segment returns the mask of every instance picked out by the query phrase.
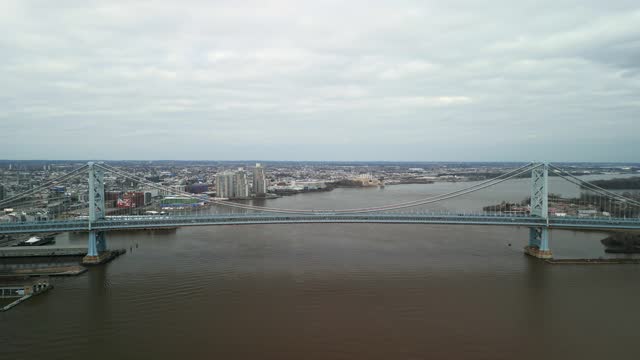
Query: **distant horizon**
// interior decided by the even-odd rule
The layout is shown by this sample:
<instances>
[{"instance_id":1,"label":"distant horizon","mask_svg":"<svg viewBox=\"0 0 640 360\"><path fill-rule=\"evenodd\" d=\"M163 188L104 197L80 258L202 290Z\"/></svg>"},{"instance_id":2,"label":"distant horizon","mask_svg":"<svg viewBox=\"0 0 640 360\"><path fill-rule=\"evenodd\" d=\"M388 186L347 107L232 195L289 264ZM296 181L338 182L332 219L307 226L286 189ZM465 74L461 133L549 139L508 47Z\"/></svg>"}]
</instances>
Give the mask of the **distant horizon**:
<instances>
[{"instance_id":1,"label":"distant horizon","mask_svg":"<svg viewBox=\"0 0 640 360\"><path fill-rule=\"evenodd\" d=\"M233 163L331 163L361 163L365 164L374 163L422 163L427 164L431 163L440 164L449 164L453 163L466 164L524 164L534 162L542 162L568 164L592 164L601 165L605 164L620 165L640 165L640 162L626 161L558 161L530 160L510 161L486 160L471 160L467 161L463 160L276 160L254 159L230 160L210 159L206 160L202 159L192 159L190 160L180 159L84 159L0 159L0 164L15 162L113 162L210 162Z\"/></svg>"}]
</instances>

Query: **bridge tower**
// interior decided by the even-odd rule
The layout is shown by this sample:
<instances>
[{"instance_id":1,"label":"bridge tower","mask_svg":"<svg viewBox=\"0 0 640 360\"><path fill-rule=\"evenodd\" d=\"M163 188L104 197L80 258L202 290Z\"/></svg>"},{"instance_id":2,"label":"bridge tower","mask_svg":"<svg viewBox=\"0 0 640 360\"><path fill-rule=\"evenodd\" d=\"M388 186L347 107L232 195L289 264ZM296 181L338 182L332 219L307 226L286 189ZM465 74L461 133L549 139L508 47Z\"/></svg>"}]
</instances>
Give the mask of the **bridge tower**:
<instances>
[{"instance_id":1,"label":"bridge tower","mask_svg":"<svg viewBox=\"0 0 640 360\"><path fill-rule=\"evenodd\" d=\"M543 163L532 169L531 182L531 186L530 215L540 217L546 221L546 225L538 227L531 227L529 233L529 244L525 248L525 253L532 256L545 259L552 257L552 253L549 247L549 242L548 203L548 163Z\"/></svg>"},{"instance_id":2,"label":"bridge tower","mask_svg":"<svg viewBox=\"0 0 640 360\"><path fill-rule=\"evenodd\" d=\"M88 162L89 172L89 225L88 252L83 261L84 264L98 264L104 261L109 255L106 249L106 236L104 231L98 231L91 228L96 221L105 219L104 181L104 172L92 162Z\"/></svg>"}]
</instances>

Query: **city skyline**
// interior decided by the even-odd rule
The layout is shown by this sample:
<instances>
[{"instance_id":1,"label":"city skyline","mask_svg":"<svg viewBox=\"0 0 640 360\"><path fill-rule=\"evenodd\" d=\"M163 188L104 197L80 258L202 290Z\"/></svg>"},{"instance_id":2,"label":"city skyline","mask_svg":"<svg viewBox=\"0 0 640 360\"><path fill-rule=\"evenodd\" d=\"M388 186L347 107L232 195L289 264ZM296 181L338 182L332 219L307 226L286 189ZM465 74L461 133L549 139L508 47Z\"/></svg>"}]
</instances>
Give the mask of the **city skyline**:
<instances>
[{"instance_id":1,"label":"city skyline","mask_svg":"<svg viewBox=\"0 0 640 360\"><path fill-rule=\"evenodd\" d=\"M523 165L527 163L540 162L539 160L473 160L469 161L459 160L345 160L280 160L246 159L229 160L217 159L99 159L44 159L0 159L0 168L12 166L40 166L44 163L59 164L67 164L78 163L83 165L89 162L134 164L138 163L157 164L176 163L176 165L193 163L202 165L223 164L230 168L226 170L234 170L238 165L245 166L250 166L254 163L259 162L270 165L275 164L314 164L318 165L325 164L359 165L376 164L385 164L389 165L398 164L420 164L424 165L435 164L482 164ZM558 164L584 164L605 165L609 164L614 165L639 165L640 161L636 160L629 161L541 161L544 162Z\"/></svg>"},{"instance_id":2,"label":"city skyline","mask_svg":"<svg viewBox=\"0 0 640 360\"><path fill-rule=\"evenodd\" d=\"M265 2L129 2L48 4L25 1L3 1L0 7L0 75L5 85L0 90L0 125L1 159L67 159L71 158L128 159L236 160L437 161L635 161L639 152L640 74L637 60L640 8L634 1L591 1L536 1L521 2L495 1L489 5L466 1L441 3L424 1L319 3L283 1Z\"/></svg>"}]
</instances>

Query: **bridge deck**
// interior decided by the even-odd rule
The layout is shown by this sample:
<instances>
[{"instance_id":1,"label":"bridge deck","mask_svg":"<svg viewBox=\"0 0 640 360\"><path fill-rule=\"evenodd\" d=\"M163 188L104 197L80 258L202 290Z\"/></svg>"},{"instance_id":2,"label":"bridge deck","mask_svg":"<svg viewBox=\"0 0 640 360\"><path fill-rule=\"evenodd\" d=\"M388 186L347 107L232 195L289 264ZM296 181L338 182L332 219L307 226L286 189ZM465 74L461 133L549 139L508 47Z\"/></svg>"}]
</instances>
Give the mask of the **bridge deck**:
<instances>
[{"instance_id":1,"label":"bridge deck","mask_svg":"<svg viewBox=\"0 0 640 360\"><path fill-rule=\"evenodd\" d=\"M436 214L384 214L325 214L291 215L281 214L277 215L269 214L235 214L196 216L132 216L112 217L89 224L86 219L59 221L29 222L9 223L0 224L0 234L9 234L97 230L106 231L122 229L135 229L192 226L231 225L273 224L320 223L367 223L390 224L422 224L467 225L520 226L535 227L546 226L550 228L567 229L635 230L640 230L640 219L600 218L551 217L548 221L540 217L530 216L467 215L461 214L448 215Z\"/></svg>"}]
</instances>

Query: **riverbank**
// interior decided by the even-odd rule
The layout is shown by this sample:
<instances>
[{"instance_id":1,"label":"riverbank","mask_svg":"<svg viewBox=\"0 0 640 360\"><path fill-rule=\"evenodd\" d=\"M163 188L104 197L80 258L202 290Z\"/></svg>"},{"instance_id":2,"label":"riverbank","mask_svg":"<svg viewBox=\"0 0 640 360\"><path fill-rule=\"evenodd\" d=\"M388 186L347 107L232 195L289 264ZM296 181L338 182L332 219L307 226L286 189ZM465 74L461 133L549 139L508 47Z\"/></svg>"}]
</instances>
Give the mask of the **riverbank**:
<instances>
[{"instance_id":1,"label":"riverbank","mask_svg":"<svg viewBox=\"0 0 640 360\"><path fill-rule=\"evenodd\" d=\"M84 256L88 252L86 247L63 248L39 247L7 247L5 248L0 248L0 258L10 258L33 257L48 257L71 256Z\"/></svg>"},{"instance_id":2,"label":"riverbank","mask_svg":"<svg viewBox=\"0 0 640 360\"><path fill-rule=\"evenodd\" d=\"M546 259L545 262L549 264L560 265L583 265L592 264L596 265L601 264L640 264L640 258L606 258L608 259L600 258L586 258L582 259Z\"/></svg>"},{"instance_id":3,"label":"riverbank","mask_svg":"<svg viewBox=\"0 0 640 360\"><path fill-rule=\"evenodd\" d=\"M87 271L87 268L80 265L73 265L69 266L59 266L40 268L34 268L18 269L5 273L0 273L0 281L4 278L16 276L30 276L28 277L37 276L76 276L82 274Z\"/></svg>"}]
</instances>

